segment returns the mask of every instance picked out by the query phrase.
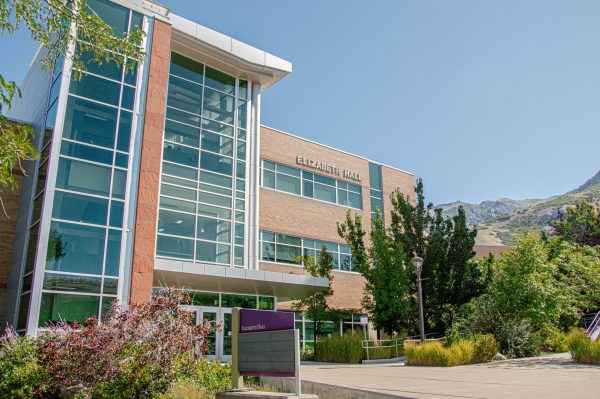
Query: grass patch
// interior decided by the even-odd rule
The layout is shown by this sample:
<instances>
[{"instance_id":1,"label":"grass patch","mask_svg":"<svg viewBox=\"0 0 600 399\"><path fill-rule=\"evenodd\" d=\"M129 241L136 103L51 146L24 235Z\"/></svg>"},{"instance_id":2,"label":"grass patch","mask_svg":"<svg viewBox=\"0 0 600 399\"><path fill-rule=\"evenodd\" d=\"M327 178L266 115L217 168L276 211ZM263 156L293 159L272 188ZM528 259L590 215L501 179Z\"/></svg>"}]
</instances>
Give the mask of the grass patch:
<instances>
[{"instance_id":1,"label":"grass patch","mask_svg":"<svg viewBox=\"0 0 600 399\"><path fill-rule=\"evenodd\" d=\"M582 330L574 330L569 335L567 339L567 345L572 357L575 362L596 365L600 365L600 341L593 342Z\"/></svg>"}]
</instances>

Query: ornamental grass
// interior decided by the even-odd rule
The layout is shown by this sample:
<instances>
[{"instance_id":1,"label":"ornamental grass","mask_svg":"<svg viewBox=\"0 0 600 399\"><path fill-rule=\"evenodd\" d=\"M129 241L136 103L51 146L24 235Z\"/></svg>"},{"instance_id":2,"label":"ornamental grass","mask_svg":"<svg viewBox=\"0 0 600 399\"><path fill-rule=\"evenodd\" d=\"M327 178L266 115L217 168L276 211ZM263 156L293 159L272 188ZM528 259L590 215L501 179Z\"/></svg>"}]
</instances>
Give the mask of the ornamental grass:
<instances>
[{"instance_id":1,"label":"ornamental grass","mask_svg":"<svg viewBox=\"0 0 600 399\"><path fill-rule=\"evenodd\" d=\"M600 340L593 342L582 330L574 330L569 335L567 339L569 350L574 361L580 363L596 365L600 365Z\"/></svg>"}]
</instances>

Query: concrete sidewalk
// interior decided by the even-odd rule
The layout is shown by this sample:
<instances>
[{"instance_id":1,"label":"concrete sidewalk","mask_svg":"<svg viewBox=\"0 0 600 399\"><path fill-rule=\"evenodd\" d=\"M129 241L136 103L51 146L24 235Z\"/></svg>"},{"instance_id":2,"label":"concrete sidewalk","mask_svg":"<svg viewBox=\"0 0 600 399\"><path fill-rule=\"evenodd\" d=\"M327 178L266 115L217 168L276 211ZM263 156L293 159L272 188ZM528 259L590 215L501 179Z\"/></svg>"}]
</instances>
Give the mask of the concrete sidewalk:
<instances>
[{"instance_id":1,"label":"concrete sidewalk","mask_svg":"<svg viewBox=\"0 0 600 399\"><path fill-rule=\"evenodd\" d=\"M534 358L513 360L474 365L444 368L430 367L406 367L398 364L370 365L306 364L302 366L302 380L318 383L345 387L362 391L376 392L381 394L407 398L596 398L600 397L600 367L577 364L572 362L568 353Z\"/></svg>"}]
</instances>

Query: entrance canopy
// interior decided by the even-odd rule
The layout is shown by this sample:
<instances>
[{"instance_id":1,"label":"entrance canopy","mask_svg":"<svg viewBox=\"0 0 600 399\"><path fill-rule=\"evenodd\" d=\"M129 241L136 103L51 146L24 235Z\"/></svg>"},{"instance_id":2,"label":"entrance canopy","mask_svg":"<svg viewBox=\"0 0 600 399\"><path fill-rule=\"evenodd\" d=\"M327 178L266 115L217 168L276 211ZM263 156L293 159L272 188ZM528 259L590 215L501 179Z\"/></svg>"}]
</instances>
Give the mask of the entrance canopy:
<instances>
[{"instance_id":1,"label":"entrance canopy","mask_svg":"<svg viewBox=\"0 0 600 399\"><path fill-rule=\"evenodd\" d=\"M327 287L329 283L326 278L320 278L303 275L289 274L266 271L233 268L168 259L155 258L154 281L154 286L173 287L192 290L275 296L278 297L278 302L304 298Z\"/></svg>"}]
</instances>

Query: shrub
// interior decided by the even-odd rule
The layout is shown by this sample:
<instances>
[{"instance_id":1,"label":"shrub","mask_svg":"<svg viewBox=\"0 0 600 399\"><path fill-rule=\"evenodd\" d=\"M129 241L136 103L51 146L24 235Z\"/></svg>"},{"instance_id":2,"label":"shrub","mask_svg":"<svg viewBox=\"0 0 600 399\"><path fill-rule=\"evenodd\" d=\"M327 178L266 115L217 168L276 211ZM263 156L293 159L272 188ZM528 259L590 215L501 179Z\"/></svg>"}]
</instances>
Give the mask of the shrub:
<instances>
[{"instance_id":1,"label":"shrub","mask_svg":"<svg viewBox=\"0 0 600 399\"><path fill-rule=\"evenodd\" d=\"M503 354L509 358L516 358L536 356L539 354L538 345L538 338L534 332L532 327L528 320L511 321L504 321L499 323L496 331L495 336L501 348Z\"/></svg>"},{"instance_id":2,"label":"shrub","mask_svg":"<svg viewBox=\"0 0 600 399\"><path fill-rule=\"evenodd\" d=\"M427 342L423 344L411 342L405 345L405 350L407 359L406 364L412 366L453 366L491 361L496 352L497 344L492 335L479 335L469 339L459 339L452 343L448 346L444 346L440 341Z\"/></svg>"},{"instance_id":3,"label":"shrub","mask_svg":"<svg viewBox=\"0 0 600 399\"><path fill-rule=\"evenodd\" d=\"M471 363L480 363L490 361L498 351L499 347L497 342L492 334L478 334L474 336L473 335L472 339L474 346L474 350L473 357Z\"/></svg>"},{"instance_id":4,"label":"shrub","mask_svg":"<svg viewBox=\"0 0 600 399\"><path fill-rule=\"evenodd\" d=\"M304 345L301 349L301 351L300 356L302 361L312 361L315 359L314 355L314 351L312 347L308 345Z\"/></svg>"},{"instance_id":5,"label":"shrub","mask_svg":"<svg viewBox=\"0 0 600 399\"><path fill-rule=\"evenodd\" d=\"M557 328L552 326L550 326L543 330L539 334L539 347L541 351L548 352L558 353L567 352L568 348L567 335L562 332Z\"/></svg>"},{"instance_id":6,"label":"shrub","mask_svg":"<svg viewBox=\"0 0 600 399\"><path fill-rule=\"evenodd\" d=\"M192 377L194 381L200 384L207 393L212 394L230 387L231 381L231 363L222 363L215 360L209 360L201 358L198 360Z\"/></svg>"},{"instance_id":7,"label":"shrub","mask_svg":"<svg viewBox=\"0 0 600 399\"><path fill-rule=\"evenodd\" d=\"M160 399L209 399L214 397L214 396L206 392L203 386L197 382L193 380L187 379L177 381L170 385L166 393L160 396Z\"/></svg>"},{"instance_id":8,"label":"shrub","mask_svg":"<svg viewBox=\"0 0 600 399\"><path fill-rule=\"evenodd\" d=\"M19 336L12 328L7 327L5 333L0 339L0 398L30 398L41 394L49 377L38 356L38 343L35 339L25 336Z\"/></svg>"},{"instance_id":9,"label":"shrub","mask_svg":"<svg viewBox=\"0 0 600 399\"><path fill-rule=\"evenodd\" d=\"M363 338L358 334L353 334L349 333L341 336L335 336L322 339L317 342L318 348L316 360L326 362L351 363L360 363L364 357L364 350L362 347Z\"/></svg>"},{"instance_id":10,"label":"shrub","mask_svg":"<svg viewBox=\"0 0 600 399\"><path fill-rule=\"evenodd\" d=\"M600 341L593 342L582 330L575 330L571 332L567 338L568 348L574 361L580 363L600 365Z\"/></svg>"}]
</instances>

